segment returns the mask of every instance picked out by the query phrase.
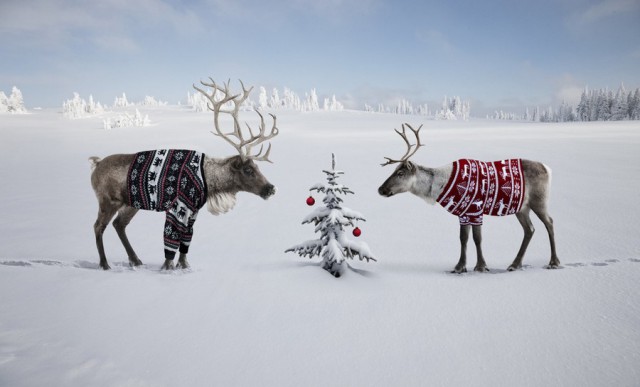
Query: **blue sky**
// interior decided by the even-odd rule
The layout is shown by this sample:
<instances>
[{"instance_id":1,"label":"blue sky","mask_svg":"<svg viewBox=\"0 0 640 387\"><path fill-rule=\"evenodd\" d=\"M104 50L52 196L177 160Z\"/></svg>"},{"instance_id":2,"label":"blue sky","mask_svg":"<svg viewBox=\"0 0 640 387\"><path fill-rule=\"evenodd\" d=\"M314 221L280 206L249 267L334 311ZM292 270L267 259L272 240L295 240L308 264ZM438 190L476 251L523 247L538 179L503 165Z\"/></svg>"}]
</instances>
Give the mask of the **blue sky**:
<instances>
[{"instance_id":1,"label":"blue sky","mask_svg":"<svg viewBox=\"0 0 640 387\"><path fill-rule=\"evenodd\" d=\"M455 95L471 101L472 115L482 115L495 109L521 112L525 106L547 106L565 99L573 103L584 86L617 89L622 81L628 89L640 87L640 0L436 1L348 0L99 0L1 0L0 5L0 89L8 93L13 85L21 88L28 106L58 107L76 91L86 99L91 93L96 100L109 105L123 91L134 102L148 95L174 103L184 100L191 84L212 75L215 80L241 79L248 85L289 88L301 95L314 87L321 95L334 94L349 107L360 108L365 104L392 103L401 96L417 104L428 102L433 108L446 95Z\"/></svg>"}]
</instances>

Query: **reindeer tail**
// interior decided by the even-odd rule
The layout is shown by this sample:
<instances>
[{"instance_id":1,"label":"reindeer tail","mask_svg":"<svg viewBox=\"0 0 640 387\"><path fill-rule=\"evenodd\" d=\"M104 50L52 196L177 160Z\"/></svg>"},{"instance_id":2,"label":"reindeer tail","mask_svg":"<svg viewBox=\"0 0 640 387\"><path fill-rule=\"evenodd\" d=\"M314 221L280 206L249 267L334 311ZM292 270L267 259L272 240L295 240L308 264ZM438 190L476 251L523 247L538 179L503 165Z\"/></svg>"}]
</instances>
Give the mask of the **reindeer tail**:
<instances>
[{"instance_id":1,"label":"reindeer tail","mask_svg":"<svg viewBox=\"0 0 640 387\"><path fill-rule=\"evenodd\" d=\"M550 167L545 164L543 164L548 174L549 178L549 184L551 183L552 177L552 171Z\"/></svg>"},{"instance_id":2,"label":"reindeer tail","mask_svg":"<svg viewBox=\"0 0 640 387\"><path fill-rule=\"evenodd\" d=\"M93 172L101 160L101 158L94 156L88 159L90 163L91 169L92 173Z\"/></svg>"}]
</instances>

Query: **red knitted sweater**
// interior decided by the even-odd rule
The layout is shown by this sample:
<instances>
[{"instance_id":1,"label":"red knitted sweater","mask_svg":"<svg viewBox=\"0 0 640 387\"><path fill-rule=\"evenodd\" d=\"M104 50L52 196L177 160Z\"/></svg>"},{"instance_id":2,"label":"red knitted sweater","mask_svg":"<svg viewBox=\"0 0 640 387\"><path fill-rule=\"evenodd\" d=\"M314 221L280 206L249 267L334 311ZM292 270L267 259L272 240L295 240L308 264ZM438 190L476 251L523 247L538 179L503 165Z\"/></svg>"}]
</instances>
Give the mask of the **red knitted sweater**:
<instances>
[{"instance_id":1,"label":"red knitted sweater","mask_svg":"<svg viewBox=\"0 0 640 387\"><path fill-rule=\"evenodd\" d=\"M451 176L437 200L447 211L458 216L461 225L482 225L483 215L503 216L513 214L519 211L523 204L525 182L520 159L513 159L489 162L467 159L461 159L454 162Z\"/></svg>"}]
</instances>

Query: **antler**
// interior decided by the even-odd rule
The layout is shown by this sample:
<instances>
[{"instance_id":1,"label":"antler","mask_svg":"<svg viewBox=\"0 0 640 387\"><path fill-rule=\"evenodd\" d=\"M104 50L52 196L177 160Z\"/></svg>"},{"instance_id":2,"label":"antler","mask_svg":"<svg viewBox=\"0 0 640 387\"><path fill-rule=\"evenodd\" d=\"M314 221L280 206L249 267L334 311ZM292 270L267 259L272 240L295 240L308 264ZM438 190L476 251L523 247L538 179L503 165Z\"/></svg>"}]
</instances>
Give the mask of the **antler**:
<instances>
[{"instance_id":1,"label":"antler","mask_svg":"<svg viewBox=\"0 0 640 387\"><path fill-rule=\"evenodd\" d=\"M266 151L263 155L262 153L264 145L263 142L269 140L277 135L280 132L276 125L276 116L270 113L269 114L273 119L273 125L268 135L266 133L266 127L263 115L257 110L255 110L260 118L260 125L258 134L254 135L250 126L246 122L245 124L249 132L249 138L245 139L239 122L238 115L240 107L248 97L253 88L246 89L241 79L240 82L242 89L242 94L231 95L229 86L230 81L225 82L223 87L219 86L212 78L209 78L210 83L200 81L201 85L212 88L212 92L208 93L194 84L193 87L207 98L211 102L207 104L208 108L214 112L214 125L216 132L211 131L215 135L221 137L235 148L243 160L251 159L258 161L265 161L272 162L268 159L271 149L270 142ZM220 129L219 118L220 113L227 113L233 118L234 124L234 128L232 132L225 133ZM257 154L252 155L251 150L255 145L260 145L260 149ZM223 106L229 103L233 103L233 108L223 109ZM216 98L218 92L222 93L221 98ZM238 141L233 140L234 136Z\"/></svg>"},{"instance_id":2,"label":"antler","mask_svg":"<svg viewBox=\"0 0 640 387\"><path fill-rule=\"evenodd\" d=\"M395 160L387 157L386 156L387 162L380 165L384 166L395 163L402 163L406 161L415 154L419 147L424 145L420 143L419 132L423 125L421 125L417 130L407 123L408 124L402 124L402 133L396 129L394 129L402 138L406 144L408 149L405 153L399 160ZM413 132L418 143L411 145L407 137L405 125Z\"/></svg>"}]
</instances>

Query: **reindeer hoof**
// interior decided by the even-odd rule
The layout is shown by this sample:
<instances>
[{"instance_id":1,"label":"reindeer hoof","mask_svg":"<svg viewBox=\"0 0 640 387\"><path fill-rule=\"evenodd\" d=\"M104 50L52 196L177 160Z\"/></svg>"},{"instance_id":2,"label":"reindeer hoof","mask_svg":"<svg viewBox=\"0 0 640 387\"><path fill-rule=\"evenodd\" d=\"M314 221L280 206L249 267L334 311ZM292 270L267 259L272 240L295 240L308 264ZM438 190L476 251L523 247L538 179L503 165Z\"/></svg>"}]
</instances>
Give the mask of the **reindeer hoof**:
<instances>
[{"instance_id":1,"label":"reindeer hoof","mask_svg":"<svg viewBox=\"0 0 640 387\"><path fill-rule=\"evenodd\" d=\"M174 270L175 268L174 264L172 260L165 260L164 264L162 265L161 270Z\"/></svg>"},{"instance_id":2,"label":"reindeer hoof","mask_svg":"<svg viewBox=\"0 0 640 387\"><path fill-rule=\"evenodd\" d=\"M481 267L476 266L474 269L475 272L489 272L490 270L485 266L479 266Z\"/></svg>"},{"instance_id":3,"label":"reindeer hoof","mask_svg":"<svg viewBox=\"0 0 640 387\"><path fill-rule=\"evenodd\" d=\"M517 267L512 265L507 268L507 271L512 272L517 270L521 268L522 267Z\"/></svg>"},{"instance_id":4,"label":"reindeer hoof","mask_svg":"<svg viewBox=\"0 0 640 387\"><path fill-rule=\"evenodd\" d=\"M190 266L189 266L188 262L184 261L180 261L179 260L176 266L177 269L189 269Z\"/></svg>"},{"instance_id":5,"label":"reindeer hoof","mask_svg":"<svg viewBox=\"0 0 640 387\"><path fill-rule=\"evenodd\" d=\"M137 258L133 259L131 259L130 258L129 263L131 267L135 267L143 265L142 261L141 261Z\"/></svg>"},{"instance_id":6,"label":"reindeer hoof","mask_svg":"<svg viewBox=\"0 0 640 387\"><path fill-rule=\"evenodd\" d=\"M99 264L100 268L101 268L106 271L106 270L110 270L111 269L108 263L104 262Z\"/></svg>"},{"instance_id":7,"label":"reindeer hoof","mask_svg":"<svg viewBox=\"0 0 640 387\"><path fill-rule=\"evenodd\" d=\"M548 269L557 269L560 267L560 263L559 259L555 258L552 258L549 263L550 264L545 267Z\"/></svg>"},{"instance_id":8,"label":"reindeer hoof","mask_svg":"<svg viewBox=\"0 0 640 387\"><path fill-rule=\"evenodd\" d=\"M459 274L466 273L467 271L466 267L462 267L464 268L454 268L453 272L452 270L451 273L454 274Z\"/></svg>"}]
</instances>

